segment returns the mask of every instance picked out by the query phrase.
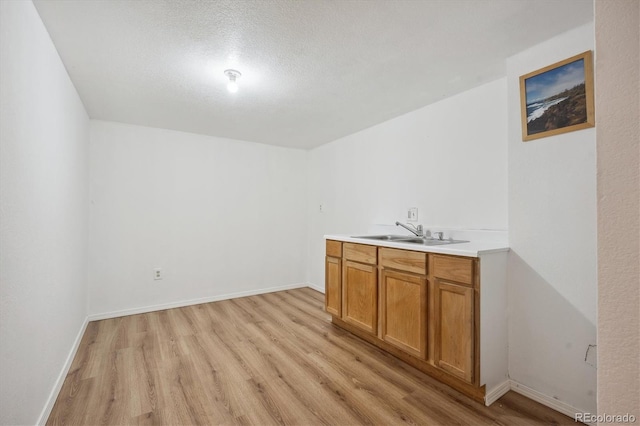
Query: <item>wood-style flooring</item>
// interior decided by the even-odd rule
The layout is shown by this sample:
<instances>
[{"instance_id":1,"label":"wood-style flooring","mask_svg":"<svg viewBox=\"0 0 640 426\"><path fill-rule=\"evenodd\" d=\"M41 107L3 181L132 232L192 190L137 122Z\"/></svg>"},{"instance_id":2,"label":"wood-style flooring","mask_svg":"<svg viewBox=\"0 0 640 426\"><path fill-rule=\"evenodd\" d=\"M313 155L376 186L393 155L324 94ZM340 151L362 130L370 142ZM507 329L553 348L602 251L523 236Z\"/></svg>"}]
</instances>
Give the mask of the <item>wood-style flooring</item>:
<instances>
[{"instance_id":1,"label":"wood-style flooring","mask_svg":"<svg viewBox=\"0 0 640 426\"><path fill-rule=\"evenodd\" d=\"M47 424L91 425L106 424L115 425L138 424L194 425L235 424L258 425L286 424L293 425L399 425L523 425L576 424L571 419L511 391L489 408L479 404L369 344L331 324L329 315L323 311L324 295L309 288L298 289L93 322L89 324Z\"/></svg>"}]
</instances>

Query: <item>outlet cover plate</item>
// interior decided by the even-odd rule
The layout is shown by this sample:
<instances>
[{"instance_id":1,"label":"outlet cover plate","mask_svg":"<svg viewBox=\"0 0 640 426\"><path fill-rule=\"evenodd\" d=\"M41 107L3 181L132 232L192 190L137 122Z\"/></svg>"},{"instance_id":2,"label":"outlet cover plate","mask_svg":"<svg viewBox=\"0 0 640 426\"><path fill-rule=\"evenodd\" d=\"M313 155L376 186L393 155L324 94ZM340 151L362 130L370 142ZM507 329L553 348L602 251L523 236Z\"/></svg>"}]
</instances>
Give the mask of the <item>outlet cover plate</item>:
<instances>
[{"instance_id":1,"label":"outlet cover plate","mask_svg":"<svg viewBox=\"0 0 640 426\"><path fill-rule=\"evenodd\" d=\"M418 220L418 208L409 208L407 214L407 221L410 222L417 222Z\"/></svg>"}]
</instances>

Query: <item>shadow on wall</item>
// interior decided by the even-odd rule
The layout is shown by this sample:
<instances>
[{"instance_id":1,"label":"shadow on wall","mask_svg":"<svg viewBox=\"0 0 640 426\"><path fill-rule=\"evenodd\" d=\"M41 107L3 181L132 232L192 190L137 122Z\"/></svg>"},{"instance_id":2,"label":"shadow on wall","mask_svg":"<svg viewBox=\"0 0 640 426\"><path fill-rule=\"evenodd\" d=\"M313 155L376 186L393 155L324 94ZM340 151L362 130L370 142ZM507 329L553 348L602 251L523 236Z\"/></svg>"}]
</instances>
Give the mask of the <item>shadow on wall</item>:
<instances>
[{"instance_id":1,"label":"shadow on wall","mask_svg":"<svg viewBox=\"0 0 640 426\"><path fill-rule=\"evenodd\" d=\"M512 250L509 255L508 270L509 332L509 374L511 379L546 395L579 411L596 413L596 382L595 353L588 346L596 344L596 325L563 296L516 252ZM570 285L581 286L580 281Z\"/></svg>"}]
</instances>

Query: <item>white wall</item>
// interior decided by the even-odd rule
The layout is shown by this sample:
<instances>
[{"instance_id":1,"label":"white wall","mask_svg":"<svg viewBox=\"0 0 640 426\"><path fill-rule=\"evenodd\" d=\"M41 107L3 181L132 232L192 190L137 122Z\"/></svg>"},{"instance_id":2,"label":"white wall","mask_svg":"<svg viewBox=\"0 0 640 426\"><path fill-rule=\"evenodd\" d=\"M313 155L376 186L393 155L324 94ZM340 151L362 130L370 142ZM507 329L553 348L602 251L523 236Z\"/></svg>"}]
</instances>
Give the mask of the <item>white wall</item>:
<instances>
[{"instance_id":1,"label":"white wall","mask_svg":"<svg viewBox=\"0 0 640 426\"><path fill-rule=\"evenodd\" d=\"M90 157L91 186L89 276L90 314L99 314L261 290L288 285L305 283L306 241L306 206L305 151L152 128L97 121L92 121ZM152 270L161 267L165 275L164 280L154 281Z\"/></svg>"},{"instance_id":2,"label":"white wall","mask_svg":"<svg viewBox=\"0 0 640 426\"><path fill-rule=\"evenodd\" d=\"M595 412L595 370L583 362L586 346L595 343L595 131L586 130L522 144L520 137L518 76L593 47L593 27L585 26L509 58L506 77L306 152L165 130L97 121L91 123L31 2L1 2L1 194L0 405L0 424L35 423L46 404L87 312L97 315L252 292L309 281L317 287L323 287L324 233L366 233L373 224L390 224L403 219L409 206L420 208L419 222L428 226L510 230L512 251L509 262L510 344L510 378L578 409ZM161 266L165 279L153 281L152 270Z\"/></svg>"},{"instance_id":3,"label":"white wall","mask_svg":"<svg viewBox=\"0 0 640 426\"><path fill-rule=\"evenodd\" d=\"M631 413L640 419L640 178L640 70L640 3L636 0L596 0L595 14L597 58L596 63L596 102L598 106L597 148L598 168L598 338L599 357L598 382L598 414Z\"/></svg>"},{"instance_id":4,"label":"white wall","mask_svg":"<svg viewBox=\"0 0 640 426\"><path fill-rule=\"evenodd\" d=\"M86 317L87 298L88 155L89 119L60 59L32 3L25 1L0 1L0 187L0 424L34 424L40 419Z\"/></svg>"},{"instance_id":5,"label":"white wall","mask_svg":"<svg viewBox=\"0 0 640 426\"><path fill-rule=\"evenodd\" d=\"M509 369L511 379L571 407L594 413L596 402L596 369L584 362L588 345L596 343L596 180L595 129L588 129L524 143L521 137L519 76L595 47L592 23L568 32L511 57L507 61L509 120L508 124L509 188L509 235L511 248L508 271L509 291Z\"/></svg>"},{"instance_id":6,"label":"white wall","mask_svg":"<svg viewBox=\"0 0 640 426\"><path fill-rule=\"evenodd\" d=\"M309 281L317 288L324 287L324 234L351 234L366 233L373 224L394 224L396 220L405 221L408 207L419 207L419 223L434 227L482 229L506 229L507 223L506 79L500 79L319 147L309 152ZM323 204L323 212L319 211L319 204Z\"/></svg>"}]
</instances>

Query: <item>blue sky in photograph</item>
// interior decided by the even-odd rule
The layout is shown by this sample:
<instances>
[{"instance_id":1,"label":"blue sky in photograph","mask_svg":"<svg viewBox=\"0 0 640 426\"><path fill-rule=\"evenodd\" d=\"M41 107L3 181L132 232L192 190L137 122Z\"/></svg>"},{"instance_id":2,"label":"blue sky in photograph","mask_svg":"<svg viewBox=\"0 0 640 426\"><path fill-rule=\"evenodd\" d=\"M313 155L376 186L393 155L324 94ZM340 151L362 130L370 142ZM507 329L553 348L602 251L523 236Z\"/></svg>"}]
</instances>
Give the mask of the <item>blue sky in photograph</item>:
<instances>
[{"instance_id":1,"label":"blue sky in photograph","mask_svg":"<svg viewBox=\"0 0 640 426\"><path fill-rule=\"evenodd\" d=\"M551 70L539 75L530 78L526 80L526 95L527 104L550 97L572 87L584 82L584 59L579 60Z\"/></svg>"}]
</instances>

